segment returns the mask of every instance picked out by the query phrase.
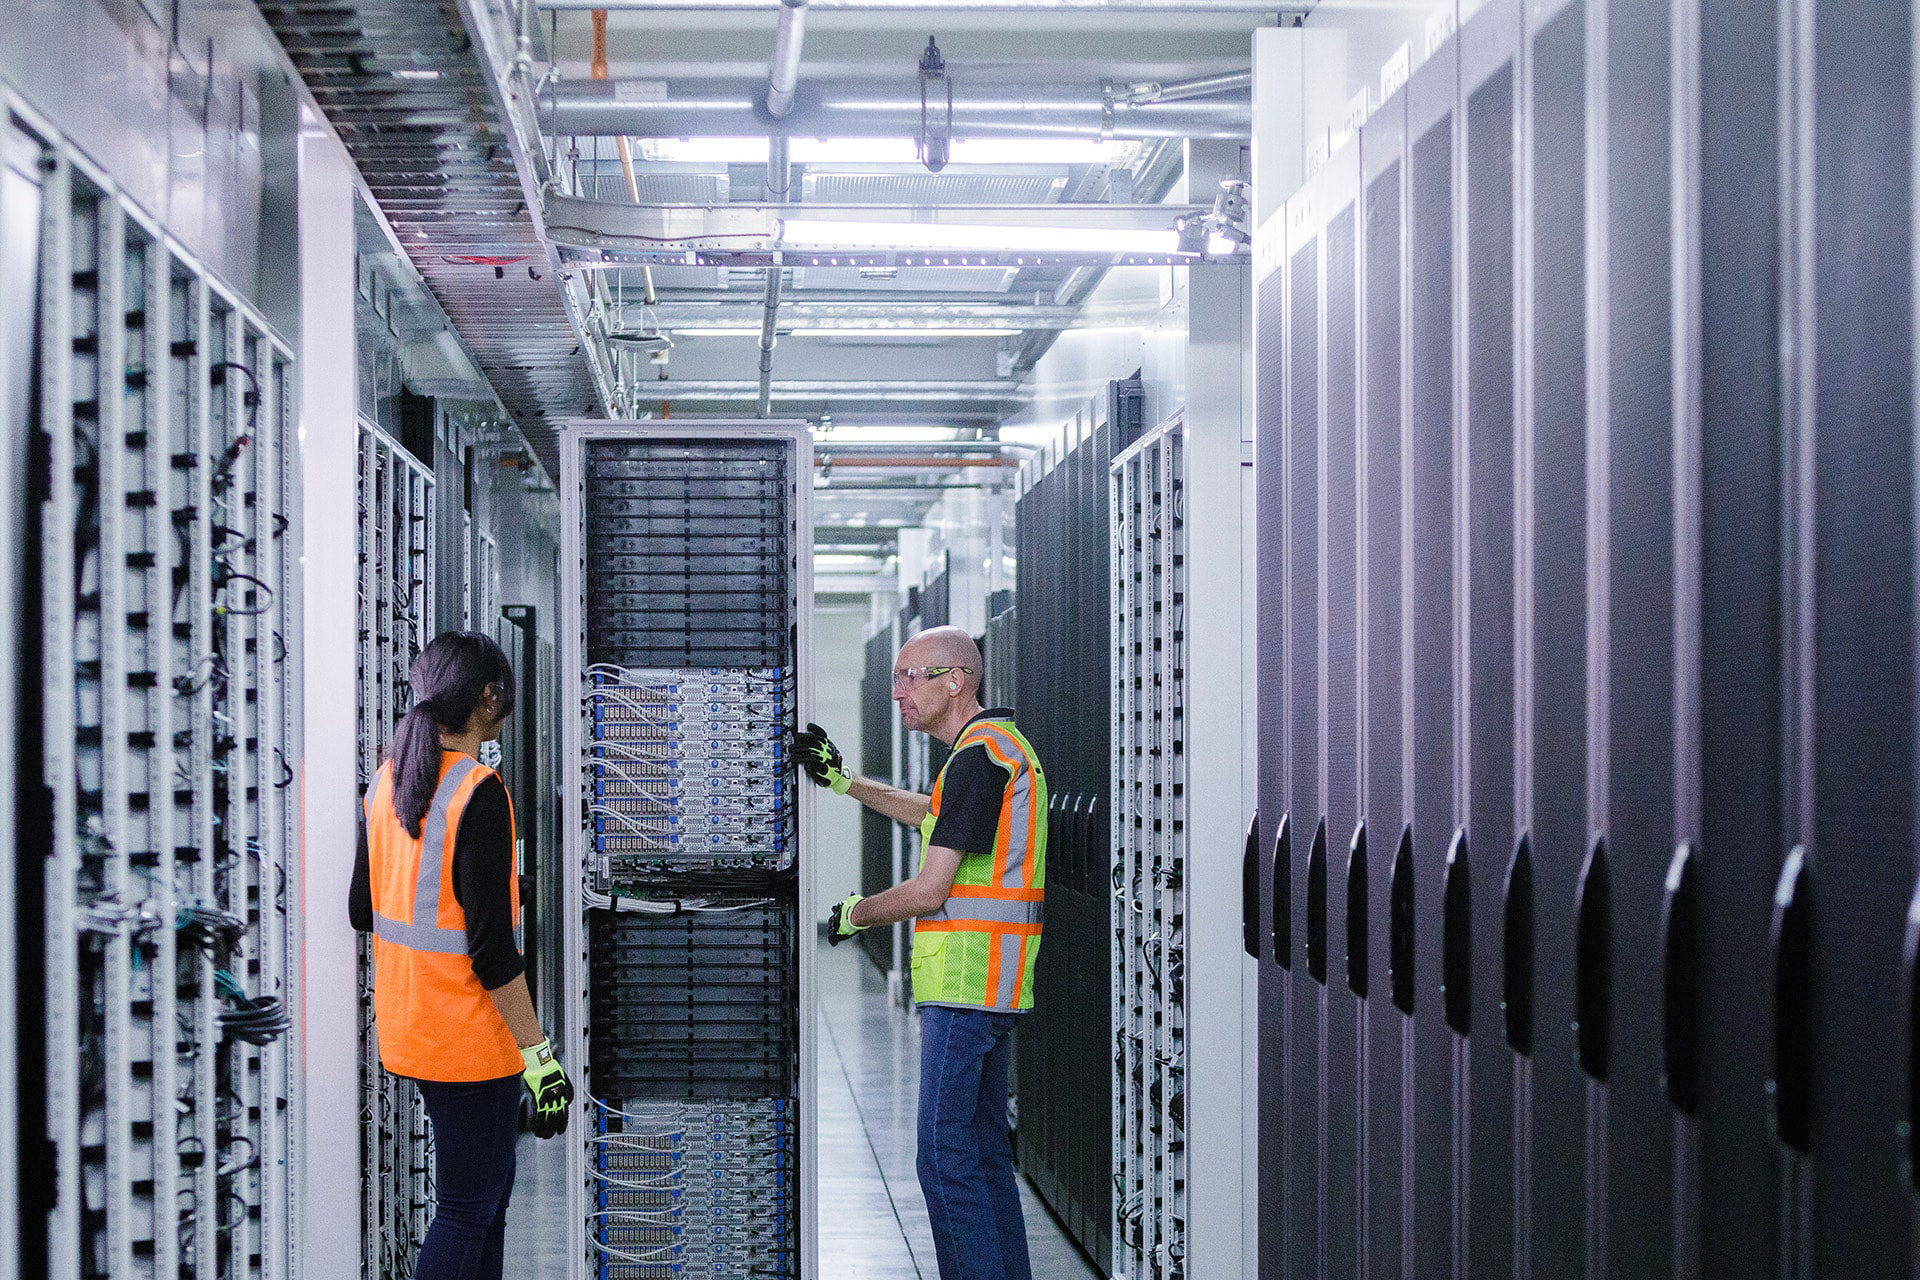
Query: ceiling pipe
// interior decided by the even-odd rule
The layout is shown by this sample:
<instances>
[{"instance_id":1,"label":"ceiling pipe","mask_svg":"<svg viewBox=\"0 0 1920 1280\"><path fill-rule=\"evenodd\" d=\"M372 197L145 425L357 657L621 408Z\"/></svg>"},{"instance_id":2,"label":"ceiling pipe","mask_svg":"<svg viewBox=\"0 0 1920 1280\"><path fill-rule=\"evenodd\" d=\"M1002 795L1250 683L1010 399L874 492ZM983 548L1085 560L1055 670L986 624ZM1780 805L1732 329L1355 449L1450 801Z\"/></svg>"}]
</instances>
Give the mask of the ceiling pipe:
<instances>
[{"instance_id":1,"label":"ceiling pipe","mask_svg":"<svg viewBox=\"0 0 1920 1280\"><path fill-rule=\"evenodd\" d=\"M604 81L610 77L607 55L607 9L601 8L592 12L592 41L591 80ZM618 155L631 202L640 203L640 195L628 138L624 135L617 135L616 140ZM651 266L642 266L644 302L649 306L654 305L657 299Z\"/></svg>"},{"instance_id":2,"label":"ceiling pipe","mask_svg":"<svg viewBox=\"0 0 1920 1280\"><path fill-rule=\"evenodd\" d=\"M759 377L756 416L762 420L771 416L773 355L777 339L777 321L783 286L784 267L776 260L767 267L761 331L759 342ZM767 183L769 199L784 202L790 194L791 174L789 141L784 136L770 139ZM782 9L785 30L785 14L796 10ZM795 55L797 68L797 43Z\"/></svg>"},{"instance_id":3,"label":"ceiling pipe","mask_svg":"<svg viewBox=\"0 0 1920 1280\"><path fill-rule=\"evenodd\" d=\"M782 0L778 20L765 100L767 112L776 119L785 118L793 108L799 77L808 0Z\"/></svg>"},{"instance_id":4,"label":"ceiling pipe","mask_svg":"<svg viewBox=\"0 0 1920 1280\"><path fill-rule=\"evenodd\" d=\"M1250 92L1252 83L1252 71L1241 71L1172 82L1148 82L1116 87L1111 96L1115 102L1136 105L1177 102L1231 93Z\"/></svg>"},{"instance_id":5,"label":"ceiling pipe","mask_svg":"<svg viewBox=\"0 0 1920 1280\"><path fill-rule=\"evenodd\" d=\"M575 82L560 82L540 98L544 129L557 136L748 137L766 134L822 138L918 137L922 124L918 83L891 89L866 85L808 86L783 117L769 118L758 84L695 82ZM1078 89L1058 84L1000 84L955 80L952 134L955 138L1116 139L1186 138L1244 140L1250 136L1250 96L1224 89L1187 100L1120 101L1096 83Z\"/></svg>"}]
</instances>

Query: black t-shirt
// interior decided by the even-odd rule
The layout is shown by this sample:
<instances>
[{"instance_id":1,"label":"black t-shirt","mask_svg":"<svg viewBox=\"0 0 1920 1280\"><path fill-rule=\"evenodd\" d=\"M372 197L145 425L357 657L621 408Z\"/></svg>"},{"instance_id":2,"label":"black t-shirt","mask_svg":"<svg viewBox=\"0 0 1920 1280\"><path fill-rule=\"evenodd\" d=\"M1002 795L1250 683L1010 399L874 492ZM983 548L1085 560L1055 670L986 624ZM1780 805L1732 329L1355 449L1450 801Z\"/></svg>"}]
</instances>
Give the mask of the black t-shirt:
<instances>
[{"instance_id":1,"label":"black t-shirt","mask_svg":"<svg viewBox=\"0 0 1920 1280\"><path fill-rule=\"evenodd\" d=\"M514 938L509 878L515 874L510 798L501 780L494 774L476 785L464 810L456 837L452 878L455 897L465 914L469 956L482 987L490 991L500 988L524 972L524 961ZM355 930L371 933L373 924L370 884L370 862L363 815L349 899L349 917Z\"/></svg>"},{"instance_id":2,"label":"black t-shirt","mask_svg":"<svg viewBox=\"0 0 1920 1280\"><path fill-rule=\"evenodd\" d=\"M973 746L952 755L943 772L941 811L928 844L968 854L991 856L995 847L1009 772L985 747ZM969 726L983 719L1012 720L1011 709L988 709L968 722Z\"/></svg>"}]
</instances>

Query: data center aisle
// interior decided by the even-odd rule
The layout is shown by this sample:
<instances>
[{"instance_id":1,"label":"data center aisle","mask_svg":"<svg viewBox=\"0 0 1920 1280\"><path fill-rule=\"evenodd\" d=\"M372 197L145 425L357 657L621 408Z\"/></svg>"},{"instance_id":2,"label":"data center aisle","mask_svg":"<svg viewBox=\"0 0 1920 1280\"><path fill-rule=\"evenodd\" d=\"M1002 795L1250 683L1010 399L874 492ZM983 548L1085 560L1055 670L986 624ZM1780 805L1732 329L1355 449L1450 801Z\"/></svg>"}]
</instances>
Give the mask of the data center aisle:
<instances>
[{"instance_id":1,"label":"data center aisle","mask_svg":"<svg viewBox=\"0 0 1920 1280\"><path fill-rule=\"evenodd\" d=\"M933 1242L915 1170L919 1053L919 1020L886 999L884 980L854 947L821 948L816 959L816 987L819 1009L821 1280L937 1280ZM1035 1280L1089 1280L1099 1277L1022 1178L1021 1184Z\"/></svg>"},{"instance_id":2,"label":"data center aisle","mask_svg":"<svg viewBox=\"0 0 1920 1280\"><path fill-rule=\"evenodd\" d=\"M884 981L854 948L819 949L816 975L819 1004L819 1207L821 1280L937 1280L933 1243L915 1171L915 1123L918 1087L919 1035L917 1018L887 1001ZM565 1146L522 1136L508 1238L506 1274L523 1277L561 1276L565 1249ZM1022 1188L1035 1280L1097 1280L1098 1275L1022 1179Z\"/></svg>"}]
</instances>

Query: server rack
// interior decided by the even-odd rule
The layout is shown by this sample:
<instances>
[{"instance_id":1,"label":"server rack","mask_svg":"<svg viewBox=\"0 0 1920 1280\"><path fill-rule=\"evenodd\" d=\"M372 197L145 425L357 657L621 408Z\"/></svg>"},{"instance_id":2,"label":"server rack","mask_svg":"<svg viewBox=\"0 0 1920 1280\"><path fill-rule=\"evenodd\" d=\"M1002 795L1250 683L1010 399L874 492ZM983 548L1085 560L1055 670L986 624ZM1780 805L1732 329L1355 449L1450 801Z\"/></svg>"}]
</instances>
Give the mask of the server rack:
<instances>
[{"instance_id":1,"label":"server rack","mask_svg":"<svg viewBox=\"0 0 1920 1280\"><path fill-rule=\"evenodd\" d=\"M1048 772L1050 805L1046 940L1035 969L1035 1008L1021 1019L1015 1060L1019 1153L1023 1171L1097 1265L1111 1270L1114 1253L1114 1069L1112 1063L1112 856L1110 840L1111 698L1109 670L1083 655L1110 651L1112 536L1108 496L1110 460L1140 436L1144 399L1138 379L1110 383L1105 403L1088 407L1083 430L1051 465L1029 464L1015 508L1017 581L1007 648L1013 671L1003 688Z\"/></svg>"},{"instance_id":2,"label":"server rack","mask_svg":"<svg viewBox=\"0 0 1920 1280\"><path fill-rule=\"evenodd\" d=\"M805 424L702 423L699 428L569 423L562 439L562 590L566 732L566 1054L582 1085L569 1138L569 1274L626 1280L685 1275L810 1277L814 1274L810 892L800 866L805 797L788 760L788 737L810 712L810 434Z\"/></svg>"},{"instance_id":3,"label":"server rack","mask_svg":"<svg viewBox=\"0 0 1920 1280\"><path fill-rule=\"evenodd\" d=\"M863 776L891 784L896 775L896 757L900 727L891 700L891 672L899 644L894 623L889 622L867 638L862 686L862 755L859 769ZM899 884L900 849L905 836L900 824L862 805L861 814L862 848L861 892L870 896ZM895 984L905 965L900 926L863 930L856 938L868 959Z\"/></svg>"},{"instance_id":4,"label":"server rack","mask_svg":"<svg viewBox=\"0 0 1920 1280\"><path fill-rule=\"evenodd\" d=\"M1113 1061L1114 1275L1133 1280L1185 1277L1188 1154L1185 1132L1187 1042L1185 988L1187 836L1186 805L1185 633L1184 425L1176 420L1148 434L1112 462L1109 507L1113 517L1111 695L1117 730L1111 765L1111 835L1114 858L1111 924L1117 961L1112 974Z\"/></svg>"},{"instance_id":5,"label":"server rack","mask_svg":"<svg viewBox=\"0 0 1920 1280\"><path fill-rule=\"evenodd\" d=\"M395 725L411 705L410 666L432 636L438 548L434 539L436 488L433 473L392 437L364 417L358 422L357 547L359 578L357 596L360 689L357 706L358 784L363 796L381 766ZM408 1276L431 1219L434 1201L432 1140L423 1100L412 1084L388 1074L380 1064L374 1016L372 944L369 934L359 938L362 1197L363 1201L362 1272L370 1280Z\"/></svg>"},{"instance_id":6,"label":"server rack","mask_svg":"<svg viewBox=\"0 0 1920 1280\"><path fill-rule=\"evenodd\" d=\"M44 827L22 846L44 849L44 1061L49 1153L47 1239L49 1276L289 1276L296 1263L294 1025L299 969L289 891L300 879L293 781L299 750L299 521L293 354L262 318L22 104L7 98L0 107L36 152L41 198L38 360L30 530L39 567L37 674L43 700Z\"/></svg>"},{"instance_id":7,"label":"server rack","mask_svg":"<svg viewBox=\"0 0 1920 1280\"><path fill-rule=\"evenodd\" d=\"M1344 1273L1354 1263L1410 1275L1901 1275L1912 1269L1920 948L1911 921L1917 764L1913 215L1914 19L1904 9L1849 2L1743 12L1736 5L1492 0L1429 59L1263 236L1257 341L1263 369L1258 425L1263 663L1285 677L1261 706L1263 790L1248 925L1263 971L1263 1228L1272 1275ZM1364 833L1337 863L1339 777L1353 767L1331 686L1357 676ZM1345 1091L1334 986L1374 1006L1382 957L1394 1012L1371 1010ZM1334 250L1343 166L1358 166L1366 212L1357 281ZM1350 1202L1334 1159L1354 1131L1375 1167ZM1346 345L1359 351L1362 412L1345 412ZM1357 527L1356 594L1344 595L1348 522ZM1348 609L1358 609L1358 672L1344 658ZM1397 1197L1382 1141L1399 1130ZM1358 468L1359 515L1345 492L1350 457ZM1399 1019L1398 1063L1378 1051Z\"/></svg>"}]
</instances>

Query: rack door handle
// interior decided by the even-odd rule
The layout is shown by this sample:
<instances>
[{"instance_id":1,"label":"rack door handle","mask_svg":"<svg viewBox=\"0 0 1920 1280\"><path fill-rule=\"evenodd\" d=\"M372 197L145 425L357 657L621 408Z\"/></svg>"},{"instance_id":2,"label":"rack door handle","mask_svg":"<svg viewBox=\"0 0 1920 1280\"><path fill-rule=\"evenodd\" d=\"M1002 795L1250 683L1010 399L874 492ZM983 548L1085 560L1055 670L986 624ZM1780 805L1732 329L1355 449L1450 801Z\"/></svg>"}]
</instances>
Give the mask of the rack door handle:
<instances>
[{"instance_id":1,"label":"rack door handle","mask_svg":"<svg viewBox=\"0 0 1920 1280\"><path fill-rule=\"evenodd\" d=\"M1257 809L1250 821L1244 842L1243 859L1243 946L1247 955L1257 960L1260 955L1260 922L1259 909L1260 893L1258 856L1259 850L1259 818Z\"/></svg>"},{"instance_id":2,"label":"rack door handle","mask_svg":"<svg viewBox=\"0 0 1920 1280\"><path fill-rule=\"evenodd\" d=\"M1392 1002L1403 1014L1410 1015L1414 1012L1415 898L1412 831L1409 823L1403 829L1394 858L1389 885L1389 975Z\"/></svg>"},{"instance_id":3,"label":"rack door handle","mask_svg":"<svg viewBox=\"0 0 1920 1280\"><path fill-rule=\"evenodd\" d=\"M1672 1105L1685 1114L1696 1115L1699 1103L1699 1047L1698 1006L1700 955L1698 924L1698 868L1693 843L1683 841L1676 849L1666 876L1661 919L1661 961L1663 988L1663 1087Z\"/></svg>"},{"instance_id":4,"label":"rack door handle","mask_svg":"<svg viewBox=\"0 0 1920 1280\"><path fill-rule=\"evenodd\" d=\"M1441 985L1444 1017L1449 1027L1462 1037L1471 1033L1471 902L1469 845L1464 829L1455 831L1447 856L1442 895L1442 962Z\"/></svg>"},{"instance_id":5,"label":"rack door handle","mask_svg":"<svg viewBox=\"0 0 1920 1280\"><path fill-rule=\"evenodd\" d=\"M1318 823L1310 845L1306 867L1307 925L1306 949L1309 975L1324 986L1327 973L1327 885L1326 824L1323 816Z\"/></svg>"},{"instance_id":6,"label":"rack door handle","mask_svg":"<svg viewBox=\"0 0 1920 1280\"><path fill-rule=\"evenodd\" d=\"M1281 818L1275 838L1271 871L1271 929L1274 958L1285 969L1291 970L1291 883L1290 813L1284 813Z\"/></svg>"},{"instance_id":7,"label":"rack door handle","mask_svg":"<svg viewBox=\"0 0 1920 1280\"><path fill-rule=\"evenodd\" d=\"M1510 1048L1522 1056L1531 1056L1533 1043L1535 925L1534 916L1534 876L1529 835L1523 832L1517 841L1507 869L1503 892L1503 957L1501 1006L1505 1035Z\"/></svg>"},{"instance_id":8,"label":"rack door handle","mask_svg":"<svg viewBox=\"0 0 1920 1280\"><path fill-rule=\"evenodd\" d=\"M1575 1020L1573 1028L1576 1057L1581 1069L1591 1078L1602 1083L1608 1079L1610 1062L1612 956L1610 875L1605 836L1596 836L1582 869L1576 891L1575 920Z\"/></svg>"},{"instance_id":9,"label":"rack door handle","mask_svg":"<svg viewBox=\"0 0 1920 1280\"><path fill-rule=\"evenodd\" d=\"M1917 885L1909 907L1903 954L1903 987L1906 1081L1905 1114L1903 1124L1905 1172L1910 1189L1920 1191L1920 885Z\"/></svg>"},{"instance_id":10,"label":"rack door handle","mask_svg":"<svg viewBox=\"0 0 1920 1280\"><path fill-rule=\"evenodd\" d=\"M1087 815L1083 810L1083 801L1090 798L1080 793L1074 793L1069 807L1070 861L1075 876L1086 863Z\"/></svg>"},{"instance_id":11,"label":"rack door handle","mask_svg":"<svg viewBox=\"0 0 1920 1280\"><path fill-rule=\"evenodd\" d=\"M1811 1029L1811 876L1803 847L1796 846L1788 855L1777 883L1770 933L1770 964L1773 1006L1772 1072L1768 1085L1772 1131L1781 1143L1804 1154L1810 1150L1811 1096Z\"/></svg>"},{"instance_id":12,"label":"rack door handle","mask_svg":"<svg viewBox=\"0 0 1920 1280\"><path fill-rule=\"evenodd\" d=\"M1350 842L1346 876L1346 962L1348 987L1359 999L1367 998L1369 983L1368 950L1370 942L1368 909L1369 881L1367 826L1363 819L1356 827Z\"/></svg>"}]
</instances>

